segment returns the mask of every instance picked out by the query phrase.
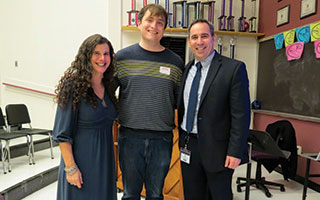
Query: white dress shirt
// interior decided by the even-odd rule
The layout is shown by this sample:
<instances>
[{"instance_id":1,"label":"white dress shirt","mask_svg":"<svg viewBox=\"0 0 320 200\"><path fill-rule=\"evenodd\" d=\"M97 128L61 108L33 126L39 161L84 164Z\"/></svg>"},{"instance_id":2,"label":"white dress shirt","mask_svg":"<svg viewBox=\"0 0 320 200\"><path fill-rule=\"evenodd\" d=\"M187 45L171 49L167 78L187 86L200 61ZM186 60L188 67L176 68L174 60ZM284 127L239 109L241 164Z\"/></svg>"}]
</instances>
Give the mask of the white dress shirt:
<instances>
[{"instance_id":1,"label":"white dress shirt","mask_svg":"<svg viewBox=\"0 0 320 200\"><path fill-rule=\"evenodd\" d=\"M198 98L196 107L195 111L195 115L193 127L191 133L196 134L198 133L197 124L197 119L200 102L202 92L205 81L211 64L211 62L215 54L215 50L214 52L203 61L201 62L202 66L201 73L200 81L198 91ZM181 128L186 131L187 111L189 100L189 96L191 88L192 82L196 74L197 70L196 63L199 62L196 58L194 63L191 67L189 71L186 79L185 86L183 92L184 107L185 109L182 124L181 123Z\"/></svg>"}]
</instances>

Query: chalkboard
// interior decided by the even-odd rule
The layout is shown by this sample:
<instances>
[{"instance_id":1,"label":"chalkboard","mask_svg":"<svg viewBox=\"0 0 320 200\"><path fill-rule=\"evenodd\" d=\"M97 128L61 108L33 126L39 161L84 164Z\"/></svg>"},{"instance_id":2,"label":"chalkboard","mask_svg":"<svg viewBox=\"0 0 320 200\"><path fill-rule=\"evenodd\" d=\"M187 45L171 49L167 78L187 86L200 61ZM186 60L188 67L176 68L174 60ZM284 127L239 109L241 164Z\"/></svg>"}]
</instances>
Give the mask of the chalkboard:
<instances>
[{"instance_id":1,"label":"chalkboard","mask_svg":"<svg viewBox=\"0 0 320 200\"><path fill-rule=\"evenodd\" d=\"M259 48L258 74L257 87L257 99L261 104L261 109L266 110L306 116L320 118L320 59L315 58L314 43L306 43L304 47L304 51L301 59L292 61L287 61L285 48L278 50L275 49L274 40L272 39L260 43Z\"/></svg>"}]
</instances>

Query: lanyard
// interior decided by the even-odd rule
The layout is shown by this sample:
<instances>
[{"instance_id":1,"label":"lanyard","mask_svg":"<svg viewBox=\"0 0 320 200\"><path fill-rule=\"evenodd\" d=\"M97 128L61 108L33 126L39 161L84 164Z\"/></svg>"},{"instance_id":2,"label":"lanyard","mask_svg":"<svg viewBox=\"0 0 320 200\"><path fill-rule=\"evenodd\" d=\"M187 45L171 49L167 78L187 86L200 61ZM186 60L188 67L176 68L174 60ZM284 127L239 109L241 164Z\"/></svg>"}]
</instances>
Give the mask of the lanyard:
<instances>
[{"instance_id":1,"label":"lanyard","mask_svg":"<svg viewBox=\"0 0 320 200\"><path fill-rule=\"evenodd\" d=\"M184 149L187 149L187 147L189 143L190 139L190 136L188 132L187 134L184 138L185 142Z\"/></svg>"}]
</instances>

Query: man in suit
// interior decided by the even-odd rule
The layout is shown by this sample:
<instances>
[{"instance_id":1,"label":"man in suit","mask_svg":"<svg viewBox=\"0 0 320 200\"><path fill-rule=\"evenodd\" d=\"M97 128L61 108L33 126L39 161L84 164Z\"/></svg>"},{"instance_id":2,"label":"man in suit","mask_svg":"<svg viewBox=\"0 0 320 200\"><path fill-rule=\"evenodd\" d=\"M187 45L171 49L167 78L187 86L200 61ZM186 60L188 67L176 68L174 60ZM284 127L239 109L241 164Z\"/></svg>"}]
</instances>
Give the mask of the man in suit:
<instances>
[{"instance_id":1,"label":"man in suit","mask_svg":"<svg viewBox=\"0 0 320 200\"><path fill-rule=\"evenodd\" d=\"M233 198L231 186L233 171L240 164L243 154L247 154L247 138L249 130L250 118L250 110L249 87L247 74L245 65L243 62L228 58L218 54L214 49L214 46L216 38L213 25L206 20L202 19L198 19L191 24L188 30L188 43L191 49L196 58L186 65L178 104L180 140L180 156L183 180L185 200L200 200L204 199L225 200L230 200Z\"/></svg>"}]
</instances>

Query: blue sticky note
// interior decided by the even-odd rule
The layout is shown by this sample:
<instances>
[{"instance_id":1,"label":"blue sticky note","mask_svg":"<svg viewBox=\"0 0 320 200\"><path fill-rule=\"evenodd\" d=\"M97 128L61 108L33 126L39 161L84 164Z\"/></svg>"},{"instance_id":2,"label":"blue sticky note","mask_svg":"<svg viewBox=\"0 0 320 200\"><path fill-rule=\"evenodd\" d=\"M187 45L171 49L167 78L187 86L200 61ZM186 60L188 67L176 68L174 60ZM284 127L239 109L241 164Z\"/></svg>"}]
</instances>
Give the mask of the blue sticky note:
<instances>
[{"instance_id":1,"label":"blue sticky note","mask_svg":"<svg viewBox=\"0 0 320 200\"><path fill-rule=\"evenodd\" d=\"M276 49L277 50L281 49L283 47L284 39L284 34L282 33L280 34L278 34L274 36L274 40Z\"/></svg>"},{"instance_id":2,"label":"blue sticky note","mask_svg":"<svg viewBox=\"0 0 320 200\"><path fill-rule=\"evenodd\" d=\"M299 28L296 29L296 33L297 41L299 42L303 42L308 43L310 40L310 25L307 26Z\"/></svg>"}]
</instances>

